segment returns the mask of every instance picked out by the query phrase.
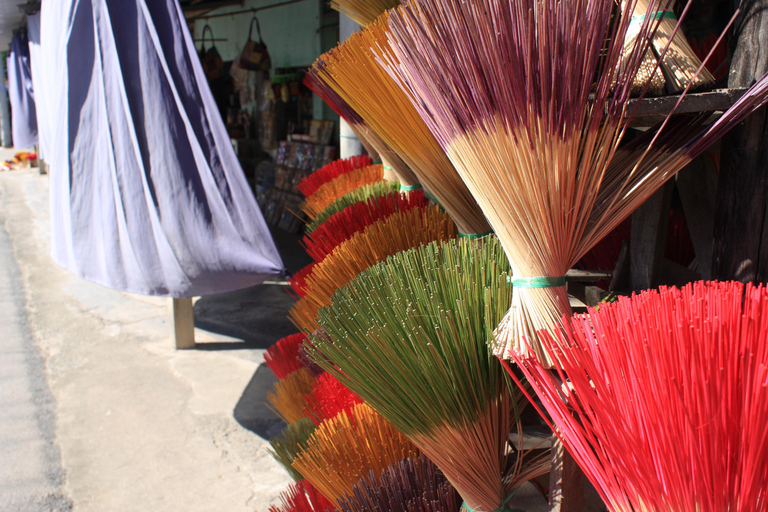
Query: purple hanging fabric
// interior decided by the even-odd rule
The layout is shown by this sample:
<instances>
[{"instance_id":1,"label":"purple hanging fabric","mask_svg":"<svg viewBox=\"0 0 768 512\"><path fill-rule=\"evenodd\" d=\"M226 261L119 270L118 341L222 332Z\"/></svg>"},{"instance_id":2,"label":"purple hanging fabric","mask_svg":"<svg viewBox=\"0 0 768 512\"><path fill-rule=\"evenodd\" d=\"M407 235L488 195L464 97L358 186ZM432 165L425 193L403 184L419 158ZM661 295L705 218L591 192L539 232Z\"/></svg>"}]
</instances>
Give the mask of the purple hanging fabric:
<instances>
[{"instance_id":1,"label":"purple hanging fabric","mask_svg":"<svg viewBox=\"0 0 768 512\"><path fill-rule=\"evenodd\" d=\"M31 71L29 47L26 34L21 32L16 32L12 39L10 52L7 58L8 90L12 113L11 127L14 146L18 149L28 148L38 144L38 133L35 98Z\"/></svg>"},{"instance_id":2,"label":"purple hanging fabric","mask_svg":"<svg viewBox=\"0 0 768 512\"><path fill-rule=\"evenodd\" d=\"M60 0L43 2L41 16L41 51L45 76L38 86L45 98L46 152L50 175L53 259L82 277L115 289L142 294L181 297L212 294L255 285L285 269L240 166L210 92L182 12L176 0Z\"/></svg>"}]
</instances>

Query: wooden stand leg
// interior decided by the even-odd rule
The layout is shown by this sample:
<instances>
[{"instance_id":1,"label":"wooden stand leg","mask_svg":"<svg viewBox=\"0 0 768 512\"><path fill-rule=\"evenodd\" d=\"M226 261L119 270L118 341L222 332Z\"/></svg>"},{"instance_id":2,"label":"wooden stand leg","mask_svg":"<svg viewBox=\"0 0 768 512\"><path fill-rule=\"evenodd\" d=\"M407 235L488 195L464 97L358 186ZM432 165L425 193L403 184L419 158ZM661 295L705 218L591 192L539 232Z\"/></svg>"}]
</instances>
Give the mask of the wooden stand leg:
<instances>
[{"instance_id":1,"label":"wooden stand leg","mask_svg":"<svg viewBox=\"0 0 768 512\"><path fill-rule=\"evenodd\" d=\"M195 347L194 324L194 314L192 298L173 298L173 312L174 332L176 349L190 349Z\"/></svg>"},{"instance_id":2,"label":"wooden stand leg","mask_svg":"<svg viewBox=\"0 0 768 512\"><path fill-rule=\"evenodd\" d=\"M663 186L632 214L632 228L630 248L630 285L633 290L638 291L655 287L658 277L664 252L671 199L674 185L674 181L670 180Z\"/></svg>"},{"instance_id":3,"label":"wooden stand leg","mask_svg":"<svg viewBox=\"0 0 768 512\"><path fill-rule=\"evenodd\" d=\"M552 446L551 452L552 468L550 474L549 508L550 512L583 512L584 506L584 474L570 455L565 449L561 441L555 437Z\"/></svg>"}]
</instances>

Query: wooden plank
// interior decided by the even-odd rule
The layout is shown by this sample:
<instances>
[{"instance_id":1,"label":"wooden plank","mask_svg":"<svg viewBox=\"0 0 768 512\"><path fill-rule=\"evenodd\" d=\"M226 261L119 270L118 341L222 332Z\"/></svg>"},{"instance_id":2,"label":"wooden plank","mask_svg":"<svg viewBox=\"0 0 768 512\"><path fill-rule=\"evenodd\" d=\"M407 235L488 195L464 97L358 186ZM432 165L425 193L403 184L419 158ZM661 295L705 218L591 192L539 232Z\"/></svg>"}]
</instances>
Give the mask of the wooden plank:
<instances>
[{"instance_id":1,"label":"wooden plank","mask_svg":"<svg viewBox=\"0 0 768 512\"><path fill-rule=\"evenodd\" d=\"M768 282L768 241L765 235L768 219L768 139L768 117L764 107L742 122L723 138L721 158L722 163L718 186L717 203L714 224L714 245L712 275L713 279ZM731 66L729 72L729 87L737 87L750 85L768 70L768 59L755 57L763 54L763 49L768 47L768 0L751 0L738 3L741 11L733 29Z\"/></svg>"},{"instance_id":2,"label":"wooden plank","mask_svg":"<svg viewBox=\"0 0 768 512\"><path fill-rule=\"evenodd\" d=\"M690 93L686 95L675 110L675 114L722 111L726 110L736 102L747 90L746 86L737 88L719 89L701 93ZM679 99L679 95L673 95L629 100L627 104L627 115L634 113L634 117L666 116L675 106Z\"/></svg>"},{"instance_id":3,"label":"wooden plank","mask_svg":"<svg viewBox=\"0 0 768 512\"><path fill-rule=\"evenodd\" d=\"M698 269L701 279L707 280L711 278L715 215L718 175L711 158L706 152L677 174L676 181L685 216L698 264Z\"/></svg>"},{"instance_id":4,"label":"wooden plank","mask_svg":"<svg viewBox=\"0 0 768 512\"><path fill-rule=\"evenodd\" d=\"M630 285L633 291L638 291L652 288L657 284L665 244L670 205L674 183L671 179L664 185L632 214L632 228L630 244Z\"/></svg>"},{"instance_id":5,"label":"wooden plank","mask_svg":"<svg viewBox=\"0 0 768 512\"><path fill-rule=\"evenodd\" d=\"M174 333L176 349L190 349L195 347L194 322L194 311L192 298L172 298L173 308L173 315Z\"/></svg>"},{"instance_id":6,"label":"wooden plank","mask_svg":"<svg viewBox=\"0 0 768 512\"><path fill-rule=\"evenodd\" d=\"M571 456L565 449L560 440L555 437L552 444L552 468L550 472L550 483L549 502L550 512L584 512L584 490L585 476Z\"/></svg>"}]
</instances>

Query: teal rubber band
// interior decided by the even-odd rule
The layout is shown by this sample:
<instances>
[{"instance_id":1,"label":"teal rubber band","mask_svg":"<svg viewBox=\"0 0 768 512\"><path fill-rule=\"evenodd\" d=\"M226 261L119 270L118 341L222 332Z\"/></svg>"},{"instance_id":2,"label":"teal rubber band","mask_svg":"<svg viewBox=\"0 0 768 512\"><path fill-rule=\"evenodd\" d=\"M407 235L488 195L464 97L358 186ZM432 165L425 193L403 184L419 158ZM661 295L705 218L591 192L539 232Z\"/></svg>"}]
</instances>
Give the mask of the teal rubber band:
<instances>
[{"instance_id":1,"label":"teal rubber band","mask_svg":"<svg viewBox=\"0 0 768 512\"><path fill-rule=\"evenodd\" d=\"M512 512L525 512L519 509L510 509L506 507L507 503L516 493L519 488L516 489L503 500L501 505L499 508L492 511L485 511L475 510L468 506L465 501L461 505L469 512L505 512L503 511Z\"/></svg>"},{"instance_id":2,"label":"teal rubber band","mask_svg":"<svg viewBox=\"0 0 768 512\"><path fill-rule=\"evenodd\" d=\"M439 202L433 195L428 192L425 191L425 195L427 198L428 199L439 206L441 206L442 207Z\"/></svg>"},{"instance_id":3,"label":"teal rubber band","mask_svg":"<svg viewBox=\"0 0 768 512\"><path fill-rule=\"evenodd\" d=\"M422 189L422 185L421 184L411 185L402 185L401 183L400 188L400 192L405 192L417 190Z\"/></svg>"},{"instance_id":4,"label":"teal rubber band","mask_svg":"<svg viewBox=\"0 0 768 512\"><path fill-rule=\"evenodd\" d=\"M566 282L565 277L551 277L543 276L528 278L520 278L516 279L510 276L507 280L511 281L513 287L520 288L526 288L530 289L537 288L541 288L560 287L565 286Z\"/></svg>"},{"instance_id":5,"label":"teal rubber band","mask_svg":"<svg viewBox=\"0 0 768 512\"><path fill-rule=\"evenodd\" d=\"M650 15L650 20L671 19L677 19L675 13L671 11L658 11ZM637 23L642 23L649 15L647 13L641 15L633 16L630 21L630 25Z\"/></svg>"},{"instance_id":6,"label":"teal rubber band","mask_svg":"<svg viewBox=\"0 0 768 512\"><path fill-rule=\"evenodd\" d=\"M355 136L345 135L340 135L339 134L340 138L344 138L349 139L359 140L359 138Z\"/></svg>"},{"instance_id":7,"label":"teal rubber band","mask_svg":"<svg viewBox=\"0 0 768 512\"><path fill-rule=\"evenodd\" d=\"M394 170L391 166L383 165L383 169L386 170Z\"/></svg>"},{"instance_id":8,"label":"teal rubber band","mask_svg":"<svg viewBox=\"0 0 768 512\"><path fill-rule=\"evenodd\" d=\"M373 165L378 165L384 163L380 160L379 161L375 161L374 160Z\"/></svg>"},{"instance_id":9,"label":"teal rubber band","mask_svg":"<svg viewBox=\"0 0 768 512\"><path fill-rule=\"evenodd\" d=\"M459 238L467 238L473 240L483 238L490 235L494 233L492 230L484 233L459 233Z\"/></svg>"}]
</instances>

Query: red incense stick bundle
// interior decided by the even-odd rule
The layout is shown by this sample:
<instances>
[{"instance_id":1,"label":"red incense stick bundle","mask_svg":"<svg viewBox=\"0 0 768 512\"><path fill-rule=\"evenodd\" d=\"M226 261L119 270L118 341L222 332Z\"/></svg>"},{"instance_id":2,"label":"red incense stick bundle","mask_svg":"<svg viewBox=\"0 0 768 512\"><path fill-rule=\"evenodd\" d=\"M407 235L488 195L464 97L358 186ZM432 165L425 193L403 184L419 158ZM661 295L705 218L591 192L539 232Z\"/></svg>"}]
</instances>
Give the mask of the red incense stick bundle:
<instances>
[{"instance_id":1,"label":"red incense stick bundle","mask_svg":"<svg viewBox=\"0 0 768 512\"><path fill-rule=\"evenodd\" d=\"M768 324L768 291L765 287L729 282L696 282L681 289L665 288L622 299L566 321L566 333L555 338L542 331L541 338L546 351L562 370L553 374L533 357L514 357L544 406L558 435L612 511L683 512L752 512L768 508Z\"/></svg>"},{"instance_id":2,"label":"red incense stick bundle","mask_svg":"<svg viewBox=\"0 0 768 512\"><path fill-rule=\"evenodd\" d=\"M305 412L308 418L313 421L316 425L320 425L324 421L334 418L340 413L348 410L360 403L362 403L362 399L343 385L334 376L326 372L317 376L312 388L312 392L304 397L307 405Z\"/></svg>"},{"instance_id":3,"label":"red incense stick bundle","mask_svg":"<svg viewBox=\"0 0 768 512\"><path fill-rule=\"evenodd\" d=\"M281 507L270 506L269 512L320 512L333 511L335 506L318 491L312 485L308 480L301 480L290 485L287 491L280 494Z\"/></svg>"},{"instance_id":4,"label":"red incense stick bundle","mask_svg":"<svg viewBox=\"0 0 768 512\"><path fill-rule=\"evenodd\" d=\"M311 275L316 264L315 261L306 266L296 273L287 279L292 289L299 298L301 298L305 296L308 290L307 278Z\"/></svg>"},{"instance_id":5,"label":"red incense stick bundle","mask_svg":"<svg viewBox=\"0 0 768 512\"><path fill-rule=\"evenodd\" d=\"M275 375L278 379L282 379L291 373L303 367L298 359L300 345L308 339L305 333L297 333L285 337L279 340L265 351L264 360L266 365Z\"/></svg>"},{"instance_id":6,"label":"red incense stick bundle","mask_svg":"<svg viewBox=\"0 0 768 512\"><path fill-rule=\"evenodd\" d=\"M297 187L301 193L308 197L312 196L321 186L344 174L346 174L358 169L372 165L374 161L367 155L358 155L343 159L336 160L318 169L311 174L300 181Z\"/></svg>"}]
</instances>

